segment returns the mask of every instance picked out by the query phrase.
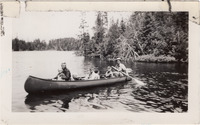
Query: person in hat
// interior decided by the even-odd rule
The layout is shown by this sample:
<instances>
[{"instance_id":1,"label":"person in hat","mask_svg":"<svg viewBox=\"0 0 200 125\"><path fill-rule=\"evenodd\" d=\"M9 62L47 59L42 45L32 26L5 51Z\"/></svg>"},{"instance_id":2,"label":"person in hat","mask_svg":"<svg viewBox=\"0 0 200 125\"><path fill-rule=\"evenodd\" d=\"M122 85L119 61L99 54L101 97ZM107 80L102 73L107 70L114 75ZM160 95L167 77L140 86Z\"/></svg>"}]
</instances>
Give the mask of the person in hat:
<instances>
[{"instance_id":1,"label":"person in hat","mask_svg":"<svg viewBox=\"0 0 200 125\"><path fill-rule=\"evenodd\" d=\"M59 72L58 74L54 79L58 79L58 75L61 77L62 80L69 81L71 78L71 73L67 67L66 68L66 63L65 62L61 64L62 72ZM63 75L60 75L61 74Z\"/></svg>"},{"instance_id":2,"label":"person in hat","mask_svg":"<svg viewBox=\"0 0 200 125\"><path fill-rule=\"evenodd\" d=\"M114 75L118 77L125 76L122 74L124 73L127 74L128 75L127 69L126 69L125 65L121 63L121 58L117 58L116 61L117 62L116 66L115 66L118 71L114 72ZM123 72L123 73L122 73L122 72Z\"/></svg>"}]
</instances>

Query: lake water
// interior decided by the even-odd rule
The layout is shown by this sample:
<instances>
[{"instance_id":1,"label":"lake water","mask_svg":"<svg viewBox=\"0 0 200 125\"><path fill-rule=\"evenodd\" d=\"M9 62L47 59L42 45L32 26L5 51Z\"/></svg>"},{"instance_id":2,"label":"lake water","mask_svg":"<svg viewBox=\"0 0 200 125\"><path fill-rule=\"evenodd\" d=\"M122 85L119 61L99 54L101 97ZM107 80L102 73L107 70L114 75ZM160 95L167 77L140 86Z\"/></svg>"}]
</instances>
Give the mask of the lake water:
<instances>
[{"instance_id":1,"label":"lake water","mask_svg":"<svg viewBox=\"0 0 200 125\"><path fill-rule=\"evenodd\" d=\"M143 112L187 112L188 108L188 64L166 64L130 62L123 63L129 68L134 70L129 74L146 84L142 86L139 86L135 83L131 81L126 83L121 83L104 87L98 87L78 90L68 91L60 93L33 95L28 95L24 89L24 83L28 76L31 75L42 78L51 78L55 77L62 62L66 62L68 67L72 73L81 76L85 75L91 67L98 67L101 73L104 73L108 65L114 65L116 62L103 61L96 59L86 58L82 56L78 56L72 51L28 51L24 52L13 52L13 56L12 89L12 111L15 112L81 112L102 111L106 112L111 111Z\"/></svg>"}]
</instances>

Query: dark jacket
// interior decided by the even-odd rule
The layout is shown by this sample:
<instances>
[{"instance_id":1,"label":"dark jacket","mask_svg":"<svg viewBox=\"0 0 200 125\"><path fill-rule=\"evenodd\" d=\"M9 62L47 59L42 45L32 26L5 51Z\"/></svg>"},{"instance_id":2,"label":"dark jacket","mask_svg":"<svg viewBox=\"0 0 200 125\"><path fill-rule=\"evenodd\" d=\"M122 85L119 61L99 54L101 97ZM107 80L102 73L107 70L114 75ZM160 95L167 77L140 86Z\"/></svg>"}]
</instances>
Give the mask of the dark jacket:
<instances>
[{"instance_id":1,"label":"dark jacket","mask_svg":"<svg viewBox=\"0 0 200 125\"><path fill-rule=\"evenodd\" d=\"M71 74L69 70L70 69L64 68L62 72L62 73L66 75L61 78L65 80L65 81L69 81L71 77Z\"/></svg>"}]
</instances>

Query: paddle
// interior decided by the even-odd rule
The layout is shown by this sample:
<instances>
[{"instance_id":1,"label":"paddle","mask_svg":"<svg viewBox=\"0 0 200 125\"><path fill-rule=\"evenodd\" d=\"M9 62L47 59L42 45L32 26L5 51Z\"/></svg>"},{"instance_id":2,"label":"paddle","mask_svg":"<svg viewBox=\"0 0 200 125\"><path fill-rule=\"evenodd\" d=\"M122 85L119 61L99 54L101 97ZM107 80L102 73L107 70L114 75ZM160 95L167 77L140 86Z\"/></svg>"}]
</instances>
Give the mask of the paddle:
<instances>
[{"instance_id":1,"label":"paddle","mask_svg":"<svg viewBox=\"0 0 200 125\"><path fill-rule=\"evenodd\" d=\"M128 73L132 72L132 69L130 68L126 68L126 69Z\"/></svg>"},{"instance_id":2,"label":"paddle","mask_svg":"<svg viewBox=\"0 0 200 125\"><path fill-rule=\"evenodd\" d=\"M140 85L145 85L145 83L141 82L143 81L138 80L127 74L123 72L119 71L118 70L116 67L112 66L112 68L126 76L132 78L134 80L136 80L134 81Z\"/></svg>"}]
</instances>

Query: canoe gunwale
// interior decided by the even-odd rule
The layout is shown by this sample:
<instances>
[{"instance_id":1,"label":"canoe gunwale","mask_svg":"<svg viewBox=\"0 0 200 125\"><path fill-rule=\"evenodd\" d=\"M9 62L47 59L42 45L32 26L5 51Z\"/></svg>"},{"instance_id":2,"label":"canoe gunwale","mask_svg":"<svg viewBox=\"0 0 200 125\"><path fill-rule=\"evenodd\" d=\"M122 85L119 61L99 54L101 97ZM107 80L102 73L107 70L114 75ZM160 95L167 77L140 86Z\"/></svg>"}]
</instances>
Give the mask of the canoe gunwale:
<instances>
[{"instance_id":1,"label":"canoe gunwale","mask_svg":"<svg viewBox=\"0 0 200 125\"><path fill-rule=\"evenodd\" d=\"M29 77L36 79L47 81L54 82L82 82L95 81L108 80L115 79L119 79L125 77L126 77L126 81L131 81L127 79L129 78L125 76L121 77L118 77L106 79L102 79L92 80L82 80L68 81L54 80L48 79L40 78L33 76L29 75Z\"/></svg>"}]
</instances>

